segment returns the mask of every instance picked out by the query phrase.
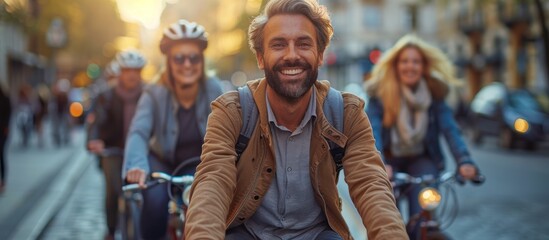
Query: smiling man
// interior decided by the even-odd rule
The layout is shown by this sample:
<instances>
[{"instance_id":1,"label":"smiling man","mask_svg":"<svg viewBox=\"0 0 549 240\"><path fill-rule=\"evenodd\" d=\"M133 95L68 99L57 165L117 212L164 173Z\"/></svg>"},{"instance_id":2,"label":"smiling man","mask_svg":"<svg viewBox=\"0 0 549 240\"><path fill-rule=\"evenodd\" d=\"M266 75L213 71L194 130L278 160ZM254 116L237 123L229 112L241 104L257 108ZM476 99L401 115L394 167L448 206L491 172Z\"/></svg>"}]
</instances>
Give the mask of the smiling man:
<instances>
[{"instance_id":1,"label":"smiling man","mask_svg":"<svg viewBox=\"0 0 549 240\"><path fill-rule=\"evenodd\" d=\"M326 118L322 107L330 89L328 81L317 81L318 69L322 63L324 51L329 43L333 31L326 8L320 5L314 0L272 0L266 6L263 14L255 18L249 28L249 43L256 56L259 68L264 70L266 78L248 82L248 86L259 113L257 123L247 147L239 158L235 149L244 120L238 92L227 93L212 103L212 112L209 117L201 158L195 177L185 229L186 239L352 239L341 213L341 204L337 189L337 171L329 148L327 138L346 150L342 162L351 196L371 239L408 239L393 197L391 187L373 137L369 121L364 111L364 102L354 95L343 93L344 119L343 132L338 131Z\"/></svg>"}]
</instances>

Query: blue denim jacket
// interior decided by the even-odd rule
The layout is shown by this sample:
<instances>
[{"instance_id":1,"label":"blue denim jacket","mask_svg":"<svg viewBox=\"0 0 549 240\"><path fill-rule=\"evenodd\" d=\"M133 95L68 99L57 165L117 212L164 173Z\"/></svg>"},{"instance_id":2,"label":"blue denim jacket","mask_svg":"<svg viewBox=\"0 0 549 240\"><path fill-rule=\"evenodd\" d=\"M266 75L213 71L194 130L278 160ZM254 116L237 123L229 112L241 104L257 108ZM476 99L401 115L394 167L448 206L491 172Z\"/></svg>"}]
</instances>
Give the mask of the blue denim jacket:
<instances>
[{"instance_id":1,"label":"blue denim jacket","mask_svg":"<svg viewBox=\"0 0 549 240\"><path fill-rule=\"evenodd\" d=\"M161 84L153 84L145 88L138 102L137 109L131 124L126 141L122 177L125 178L127 171L132 168L139 168L145 170L146 174L150 173L150 169L156 165L149 165L158 161L166 163L173 163L178 136L182 129L178 129L177 118L177 112L179 105L171 90L167 87ZM203 138L206 131L206 125L208 116L211 111L210 103L223 93L220 82L217 79L211 78L206 80L200 88L199 93L197 97L195 110L200 132Z\"/></svg>"},{"instance_id":2,"label":"blue denim jacket","mask_svg":"<svg viewBox=\"0 0 549 240\"><path fill-rule=\"evenodd\" d=\"M458 166L467 163L474 164L471 158L466 145L461 135L460 129L454 119L452 111L444 101L434 100L428 110L428 117L429 121L428 128L424 141L428 157L436 163L439 170L443 170L445 166L444 158L440 144L440 134L441 132L448 144L450 150ZM373 96L369 101L366 111L372 127L377 149L381 152L382 158L386 163L388 159L384 157L384 152L390 148L391 141L390 138L390 128L382 126L383 112L383 106L381 100Z\"/></svg>"}]
</instances>

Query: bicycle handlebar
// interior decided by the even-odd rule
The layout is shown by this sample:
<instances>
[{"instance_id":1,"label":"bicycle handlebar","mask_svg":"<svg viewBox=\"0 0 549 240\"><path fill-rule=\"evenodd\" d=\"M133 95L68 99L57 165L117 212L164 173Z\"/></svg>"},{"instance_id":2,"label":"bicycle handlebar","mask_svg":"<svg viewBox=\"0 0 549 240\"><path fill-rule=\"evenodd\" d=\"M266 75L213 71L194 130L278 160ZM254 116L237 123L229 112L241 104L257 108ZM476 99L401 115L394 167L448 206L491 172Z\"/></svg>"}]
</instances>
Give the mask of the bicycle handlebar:
<instances>
[{"instance_id":1,"label":"bicycle handlebar","mask_svg":"<svg viewBox=\"0 0 549 240\"><path fill-rule=\"evenodd\" d=\"M172 182L173 184L180 185L191 185L195 177L191 175L175 176L172 177L171 175L161 172L152 172L151 177L155 180L149 181L148 181L143 189L146 189L160 183L168 182ZM139 185L140 184L133 183L135 184L129 184L122 187L122 190L125 192L129 191L140 190L141 189Z\"/></svg>"},{"instance_id":2,"label":"bicycle handlebar","mask_svg":"<svg viewBox=\"0 0 549 240\"><path fill-rule=\"evenodd\" d=\"M101 152L97 154L100 157L122 157L124 153L124 151L120 148L114 147L110 147L112 148L106 148Z\"/></svg>"},{"instance_id":3,"label":"bicycle handlebar","mask_svg":"<svg viewBox=\"0 0 549 240\"><path fill-rule=\"evenodd\" d=\"M419 177L415 177L403 172L397 172L393 175L393 179L391 181L395 187L406 184L424 184L441 183L449 181L454 179L461 185L465 184L466 180L459 174L455 174L450 172L446 172L442 174L439 178L436 178L432 175L426 175ZM474 185L481 185L485 180L485 176L478 173L474 178L470 180Z\"/></svg>"},{"instance_id":4,"label":"bicycle handlebar","mask_svg":"<svg viewBox=\"0 0 549 240\"><path fill-rule=\"evenodd\" d=\"M194 176L191 175L175 176L172 177L171 175L161 172L155 172L150 175L153 177L153 178L166 181L170 181L175 184L180 185L187 185L192 184L193 180L194 180Z\"/></svg>"},{"instance_id":5,"label":"bicycle handlebar","mask_svg":"<svg viewBox=\"0 0 549 240\"><path fill-rule=\"evenodd\" d=\"M155 185L159 184L161 182L157 180L153 180L155 181L152 181L145 183L145 187L143 188L141 188L139 184L136 183L125 185L122 187L122 191L125 192L139 190L146 189Z\"/></svg>"},{"instance_id":6,"label":"bicycle handlebar","mask_svg":"<svg viewBox=\"0 0 549 240\"><path fill-rule=\"evenodd\" d=\"M486 179L484 175L481 175L479 174L469 181L475 185L480 185L484 183ZM461 185L465 184L466 180L461 176L462 175L456 174L456 181Z\"/></svg>"}]
</instances>

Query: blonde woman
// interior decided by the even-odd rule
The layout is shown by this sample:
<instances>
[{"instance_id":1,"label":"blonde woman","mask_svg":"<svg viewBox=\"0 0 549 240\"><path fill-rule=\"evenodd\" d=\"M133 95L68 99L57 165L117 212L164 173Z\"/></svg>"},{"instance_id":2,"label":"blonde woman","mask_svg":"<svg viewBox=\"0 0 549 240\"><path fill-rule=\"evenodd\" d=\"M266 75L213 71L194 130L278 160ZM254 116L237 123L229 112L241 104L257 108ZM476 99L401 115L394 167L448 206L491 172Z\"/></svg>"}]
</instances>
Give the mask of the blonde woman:
<instances>
[{"instance_id":1,"label":"blonde woman","mask_svg":"<svg viewBox=\"0 0 549 240\"><path fill-rule=\"evenodd\" d=\"M421 176L427 174L437 175L445 167L439 137L440 133L444 136L449 146L458 167L458 173L466 179L472 179L477 175L478 170L471 157L450 109L444 100L449 91L449 83L456 82L454 75L454 69L451 63L441 51L413 35L405 35L394 46L385 53L373 70L371 79L366 83L366 90L371 97L366 111L372 126L377 148L382 154L389 177L395 172L405 172L413 176ZM410 216L421 211L417 197L420 191L419 186L408 191L409 212ZM414 239L413 233L410 239Z\"/></svg>"}]
</instances>

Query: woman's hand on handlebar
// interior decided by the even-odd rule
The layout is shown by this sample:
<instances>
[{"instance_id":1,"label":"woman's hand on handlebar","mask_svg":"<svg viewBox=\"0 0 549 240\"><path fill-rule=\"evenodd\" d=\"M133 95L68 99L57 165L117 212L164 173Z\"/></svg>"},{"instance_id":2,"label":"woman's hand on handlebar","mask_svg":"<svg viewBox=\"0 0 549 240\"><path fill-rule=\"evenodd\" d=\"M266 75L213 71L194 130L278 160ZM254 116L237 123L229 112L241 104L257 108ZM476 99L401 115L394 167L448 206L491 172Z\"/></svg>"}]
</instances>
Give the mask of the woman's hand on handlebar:
<instances>
[{"instance_id":1,"label":"woman's hand on handlebar","mask_svg":"<svg viewBox=\"0 0 549 240\"><path fill-rule=\"evenodd\" d=\"M464 164L459 167L459 174L466 180L470 180L474 179L477 175L477 169L474 165L470 164Z\"/></svg>"},{"instance_id":2,"label":"woman's hand on handlebar","mask_svg":"<svg viewBox=\"0 0 549 240\"><path fill-rule=\"evenodd\" d=\"M139 187L143 189L146 188L145 182L146 180L146 176L147 176L144 170L137 168L133 168L129 170L126 175L126 181L129 183L138 183Z\"/></svg>"},{"instance_id":3,"label":"woman's hand on handlebar","mask_svg":"<svg viewBox=\"0 0 549 240\"><path fill-rule=\"evenodd\" d=\"M479 185L483 184L486 179L484 175L481 174L479 170L476 166L472 164L467 163L462 165L460 165L458 170L458 174L455 176L458 183L462 185L467 181L469 181L475 185Z\"/></svg>"}]
</instances>

